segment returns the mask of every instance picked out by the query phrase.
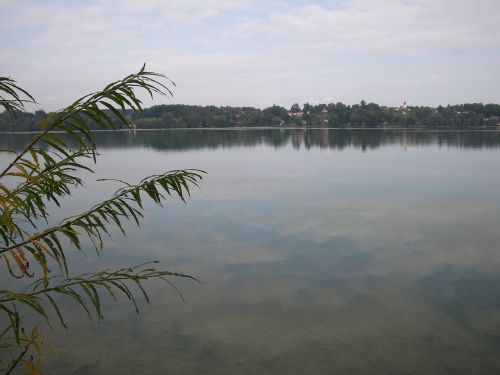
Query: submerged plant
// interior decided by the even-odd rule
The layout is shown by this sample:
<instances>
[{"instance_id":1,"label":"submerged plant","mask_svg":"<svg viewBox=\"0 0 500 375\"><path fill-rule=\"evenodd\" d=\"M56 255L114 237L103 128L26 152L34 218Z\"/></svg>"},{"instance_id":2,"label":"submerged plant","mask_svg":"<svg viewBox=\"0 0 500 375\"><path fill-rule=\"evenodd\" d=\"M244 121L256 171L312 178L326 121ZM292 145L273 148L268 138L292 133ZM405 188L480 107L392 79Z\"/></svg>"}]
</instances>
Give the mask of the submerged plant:
<instances>
[{"instance_id":1,"label":"submerged plant","mask_svg":"<svg viewBox=\"0 0 500 375\"><path fill-rule=\"evenodd\" d=\"M46 115L40 123L40 130L21 151L5 150L0 152L12 154L12 161L0 169L0 262L3 275L17 279L34 279L29 288L22 290L7 290L0 286L0 369L8 374L22 365L26 371L36 374L40 372L40 359L42 355L41 324L53 314L65 328L64 314L58 304L57 295L65 296L80 305L90 318L102 319L101 294L106 291L115 300L117 294L123 294L138 308L131 285L137 286L148 304L149 297L142 284L147 279L160 278L169 282L169 277L192 277L187 275L155 269L152 262L129 268L103 271L71 277L66 251L69 246L83 251L82 241L87 237L99 255L103 249L103 236L109 235L109 228L115 226L124 234L123 222L132 219L138 226L143 215L143 199L149 199L161 206L166 198L174 196L184 201L192 186L197 186L203 172L198 170L176 170L148 177L135 184L126 183L108 199L83 212L67 218L54 226L48 225L49 205L62 205L76 187L85 185L80 172L92 172L91 164L97 161L96 144L91 130L94 125L102 129L114 129L118 126L130 126L124 114L125 108L142 111L142 103L136 93L137 89L145 91L152 97L156 95L171 96L171 81L161 74L146 71L144 65L140 71L108 85L102 90L82 97L64 109ZM35 102L33 97L9 78L0 77L0 107L12 115L24 110L26 104ZM38 322L22 317L25 310L30 310L42 319ZM60 270L56 277L48 274L54 265Z\"/></svg>"}]
</instances>

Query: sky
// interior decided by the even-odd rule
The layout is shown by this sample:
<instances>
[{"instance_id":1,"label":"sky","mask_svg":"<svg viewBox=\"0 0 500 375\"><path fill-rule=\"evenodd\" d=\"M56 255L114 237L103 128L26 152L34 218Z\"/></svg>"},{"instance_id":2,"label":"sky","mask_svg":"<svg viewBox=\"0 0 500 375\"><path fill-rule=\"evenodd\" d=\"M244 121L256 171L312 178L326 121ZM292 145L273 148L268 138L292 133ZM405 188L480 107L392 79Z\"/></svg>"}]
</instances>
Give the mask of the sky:
<instances>
[{"instance_id":1,"label":"sky","mask_svg":"<svg viewBox=\"0 0 500 375\"><path fill-rule=\"evenodd\" d=\"M289 107L294 103L358 103L362 100L395 107L406 101L411 105L443 105L469 102L500 103L500 0L333 0L329 1L197 0L44 0L0 0L0 76L10 76L35 96L39 108L54 110L65 106L84 94L98 90L108 83L138 70L145 63L148 70L163 73L175 82L174 97L146 100L145 105L172 103L202 105L267 107L274 104Z\"/></svg>"}]
</instances>

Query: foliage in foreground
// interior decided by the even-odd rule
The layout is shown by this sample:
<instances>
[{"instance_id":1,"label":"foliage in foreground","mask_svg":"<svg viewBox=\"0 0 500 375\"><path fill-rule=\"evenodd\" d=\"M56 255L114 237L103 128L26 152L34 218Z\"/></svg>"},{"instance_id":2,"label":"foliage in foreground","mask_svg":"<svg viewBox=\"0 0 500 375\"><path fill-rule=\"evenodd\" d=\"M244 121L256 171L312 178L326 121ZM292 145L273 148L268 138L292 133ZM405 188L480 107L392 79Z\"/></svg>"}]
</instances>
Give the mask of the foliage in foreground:
<instances>
[{"instance_id":1,"label":"foliage in foreground","mask_svg":"<svg viewBox=\"0 0 500 375\"><path fill-rule=\"evenodd\" d=\"M82 97L66 108L46 115L40 122L40 131L21 152L3 149L0 152L13 154L11 162L0 170L0 251L2 277L34 280L26 290L6 290L0 286L0 370L8 374L18 368L35 374L39 372L42 353L41 323L49 321L51 316L56 316L60 324L65 327L64 315L58 304L59 297L63 296L78 303L89 317L102 318L101 293L109 293L114 300L120 293L130 300L138 310L133 286L150 302L142 283L148 279L159 278L171 284L170 277L192 277L187 275L154 269L153 262L129 268L102 271L75 277L70 275L70 266L66 259L66 247L74 247L82 252L85 237L90 240L99 255L102 250L104 237L108 236L110 227L114 226L124 233L123 223L132 219L138 226L142 217L144 199L149 199L161 206L168 197L174 196L184 201L192 186L197 186L203 172L196 170L177 170L148 177L135 184L126 183L108 199L83 212L67 218L54 226L48 226L50 204L60 206L76 187L84 185L81 171L93 172L88 161L96 163L97 151L90 124L103 129L114 129L116 125L129 126L124 113L127 108L134 111L142 111L142 102L136 94L137 89L145 91L151 96L158 95L172 96L168 85L174 84L161 74L146 71L144 66L140 71L108 85L102 90ZM11 78L0 77L0 105L10 116L23 111L26 103L34 103L34 98ZM41 322L34 322L23 317L28 310L41 318ZM57 276L48 275L54 265L59 271Z\"/></svg>"}]
</instances>

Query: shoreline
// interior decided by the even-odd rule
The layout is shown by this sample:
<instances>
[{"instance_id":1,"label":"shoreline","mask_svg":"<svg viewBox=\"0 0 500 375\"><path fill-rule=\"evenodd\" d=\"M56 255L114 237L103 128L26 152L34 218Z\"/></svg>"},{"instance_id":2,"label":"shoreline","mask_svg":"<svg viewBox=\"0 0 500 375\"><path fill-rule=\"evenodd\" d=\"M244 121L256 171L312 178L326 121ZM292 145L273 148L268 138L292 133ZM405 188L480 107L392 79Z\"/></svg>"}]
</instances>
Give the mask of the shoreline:
<instances>
[{"instance_id":1,"label":"shoreline","mask_svg":"<svg viewBox=\"0 0 500 375\"><path fill-rule=\"evenodd\" d=\"M242 130L339 130L374 131L403 130L416 132L421 131L427 132L430 131L438 131L442 132L447 131L451 131L455 132L460 131L500 131L500 126L483 126L481 127L441 127L437 128L425 127L216 127L206 127L194 128L190 127L186 128L167 128L155 129L151 128L131 129L96 129L90 131L95 133L104 132L132 132L130 133L149 131L195 131L218 131L229 130L233 131ZM0 134L38 134L38 131L0 131ZM53 131L52 133L64 133L64 131Z\"/></svg>"}]
</instances>

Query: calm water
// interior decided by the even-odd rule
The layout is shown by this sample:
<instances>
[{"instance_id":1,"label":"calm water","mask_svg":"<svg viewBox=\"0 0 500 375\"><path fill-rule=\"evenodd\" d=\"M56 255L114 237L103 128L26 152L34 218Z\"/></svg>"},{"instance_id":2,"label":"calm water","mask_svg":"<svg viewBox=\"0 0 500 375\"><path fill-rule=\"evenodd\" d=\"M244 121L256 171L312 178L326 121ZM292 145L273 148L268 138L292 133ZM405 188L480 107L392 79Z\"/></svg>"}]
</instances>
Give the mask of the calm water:
<instances>
[{"instance_id":1,"label":"calm water","mask_svg":"<svg viewBox=\"0 0 500 375\"><path fill-rule=\"evenodd\" d=\"M69 331L59 328L45 340L52 346L45 359L48 374L393 374L500 373L500 132L468 132L289 130L195 130L177 131L98 134L101 154L95 176L90 176L88 189L81 189L56 217L76 212L109 195L117 185L93 182L100 177L119 178L134 182L148 175L179 168L199 168L208 172L200 187L186 205L171 201L164 210L149 206L141 230L130 225L126 239L116 234L99 261L90 250L85 258L73 251L74 273L109 267L129 266L157 258L163 267L197 276L203 284L182 280L175 281L187 301L183 303L168 284L151 282L152 311L143 302L140 316L126 300L106 304L104 322L89 322L82 311L69 302L66 308ZM0 146L20 147L28 138L20 135L0 135Z\"/></svg>"}]
</instances>

